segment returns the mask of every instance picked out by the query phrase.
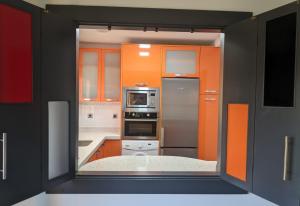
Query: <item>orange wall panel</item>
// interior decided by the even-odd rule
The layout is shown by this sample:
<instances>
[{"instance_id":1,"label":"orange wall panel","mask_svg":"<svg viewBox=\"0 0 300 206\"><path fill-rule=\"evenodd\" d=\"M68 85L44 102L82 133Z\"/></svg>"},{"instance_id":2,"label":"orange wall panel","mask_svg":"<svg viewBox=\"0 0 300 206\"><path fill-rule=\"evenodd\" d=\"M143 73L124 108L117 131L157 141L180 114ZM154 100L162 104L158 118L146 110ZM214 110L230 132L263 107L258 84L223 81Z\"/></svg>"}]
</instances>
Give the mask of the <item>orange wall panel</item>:
<instances>
[{"instance_id":1,"label":"orange wall panel","mask_svg":"<svg viewBox=\"0 0 300 206\"><path fill-rule=\"evenodd\" d=\"M220 90L220 80L221 58L221 49L218 47L207 46L203 46L201 47L200 56L200 82L201 80L200 89L200 93L203 94L219 94Z\"/></svg>"},{"instance_id":2,"label":"orange wall panel","mask_svg":"<svg viewBox=\"0 0 300 206\"><path fill-rule=\"evenodd\" d=\"M161 45L151 45L151 48L145 49L139 48L139 44L123 44L121 50L121 64L122 82L122 86L125 87L135 86L142 83L149 87L161 87ZM140 52L149 52L149 56L140 56Z\"/></svg>"},{"instance_id":3,"label":"orange wall panel","mask_svg":"<svg viewBox=\"0 0 300 206\"><path fill-rule=\"evenodd\" d=\"M199 120L199 128L198 153L199 159L210 161L216 161L217 159L218 138L219 110L219 96L217 95L200 95L200 99Z\"/></svg>"},{"instance_id":4,"label":"orange wall panel","mask_svg":"<svg viewBox=\"0 0 300 206\"><path fill-rule=\"evenodd\" d=\"M248 104L229 104L228 106L227 141L226 167L226 173L231 176L243 181L246 181L247 171L247 150L248 128Z\"/></svg>"}]
</instances>

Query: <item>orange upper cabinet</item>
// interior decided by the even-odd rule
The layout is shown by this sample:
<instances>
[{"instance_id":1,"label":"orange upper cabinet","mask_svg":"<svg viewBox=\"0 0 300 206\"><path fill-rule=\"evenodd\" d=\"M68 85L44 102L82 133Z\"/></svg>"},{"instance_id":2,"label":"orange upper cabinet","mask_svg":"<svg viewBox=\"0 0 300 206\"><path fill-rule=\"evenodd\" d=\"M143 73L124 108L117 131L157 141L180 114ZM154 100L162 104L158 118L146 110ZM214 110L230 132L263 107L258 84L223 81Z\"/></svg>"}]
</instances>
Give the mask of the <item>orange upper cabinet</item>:
<instances>
[{"instance_id":1,"label":"orange upper cabinet","mask_svg":"<svg viewBox=\"0 0 300 206\"><path fill-rule=\"evenodd\" d=\"M102 80L101 101L119 101L120 99L120 68L120 50L118 49L102 49L101 57L102 61L102 76L101 74Z\"/></svg>"},{"instance_id":2,"label":"orange upper cabinet","mask_svg":"<svg viewBox=\"0 0 300 206\"><path fill-rule=\"evenodd\" d=\"M219 122L218 118L219 114L219 95L200 95L200 99L199 120L199 138L198 142L199 146L198 145L199 153L198 151L199 159L210 161L216 161L217 159L218 135Z\"/></svg>"},{"instance_id":3,"label":"orange upper cabinet","mask_svg":"<svg viewBox=\"0 0 300 206\"><path fill-rule=\"evenodd\" d=\"M121 60L122 82L122 86L126 87L133 86L161 87L161 45L139 44L123 44L121 50L122 55Z\"/></svg>"},{"instance_id":4,"label":"orange upper cabinet","mask_svg":"<svg viewBox=\"0 0 300 206\"><path fill-rule=\"evenodd\" d=\"M80 72L79 70L80 97L80 101L100 101L100 93L101 81L100 76L101 72L100 61L99 49L89 48L81 48L80 50L79 63Z\"/></svg>"},{"instance_id":5,"label":"orange upper cabinet","mask_svg":"<svg viewBox=\"0 0 300 206\"><path fill-rule=\"evenodd\" d=\"M200 58L200 93L203 94L219 94L220 88L220 79L221 57L221 51L219 47L207 46L203 46L201 47Z\"/></svg>"},{"instance_id":6,"label":"orange upper cabinet","mask_svg":"<svg viewBox=\"0 0 300 206\"><path fill-rule=\"evenodd\" d=\"M172 46L163 46L162 53L162 76L165 77L199 77L199 58L201 47L199 46L187 46L176 45Z\"/></svg>"},{"instance_id":7,"label":"orange upper cabinet","mask_svg":"<svg viewBox=\"0 0 300 206\"><path fill-rule=\"evenodd\" d=\"M112 49L90 48L80 48L79 61L79 82L80 102L87 102L92 101L96 102L115 101L119 101L120 93L120 49Z\"/></svg>"}]
</instances>

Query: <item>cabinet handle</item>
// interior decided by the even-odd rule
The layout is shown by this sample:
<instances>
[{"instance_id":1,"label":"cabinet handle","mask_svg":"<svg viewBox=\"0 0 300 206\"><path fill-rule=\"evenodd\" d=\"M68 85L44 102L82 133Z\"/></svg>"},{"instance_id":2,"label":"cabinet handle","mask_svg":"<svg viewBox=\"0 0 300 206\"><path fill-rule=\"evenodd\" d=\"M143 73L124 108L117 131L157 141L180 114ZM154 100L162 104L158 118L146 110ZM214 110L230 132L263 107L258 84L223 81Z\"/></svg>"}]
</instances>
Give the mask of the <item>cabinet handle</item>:
<instances>
[{"instance_id":1,"label":"cabinet handle","mask_svg":"<svg viewBox=\"0 0 300 206\"><path fill-rule=\"evenodd\" d=\"M216 99L214 98L205 98L205 101L216 101Z\"/></svg>"},{"instance_id":2,"label":"cabinet handle","mask_svg":"<svg viewBox=\"0 0 300 206\"><path fill-rule=\"evenodd\" d=\"M283 181L287 181L290 180L291 170L291 154L292 150L293 140L291 137L287 136L285 136L284 141L284 157L283 174Z\"/></svg>"},{"instance_id":3,"label":"cabinet handle","mask_svg":"<svg viewBox=\"0 0 300 206\"><path fill-rule=\"evenodd\" d=\"M2 166L2 170L0 170L1 173L2 171L2 179L5 180L6 180L7 174L7 133L2 133L2 138L0 140L2 142L3 154Z\"/></svg>"},{"instance_id":4,"label":"cabinet handle","mask_svg":"<svg viewBox=\"0 0 300 206\"><path fill-rule=\"evenodd\" d=\"M205 90L205 93L217 93L217 91L215 90Z\"/></svg>"},{"instance_id":5,"label":"cabinet handle","mask_svg":"<svg viewBox=\"0 0 300 206\"><path fill-rule=\"evenodd\" d=\"M141 83L136 83L136 86L140 87L144 87L148 85L144 82L139 82Z\"/></svg>"}]
</instances>

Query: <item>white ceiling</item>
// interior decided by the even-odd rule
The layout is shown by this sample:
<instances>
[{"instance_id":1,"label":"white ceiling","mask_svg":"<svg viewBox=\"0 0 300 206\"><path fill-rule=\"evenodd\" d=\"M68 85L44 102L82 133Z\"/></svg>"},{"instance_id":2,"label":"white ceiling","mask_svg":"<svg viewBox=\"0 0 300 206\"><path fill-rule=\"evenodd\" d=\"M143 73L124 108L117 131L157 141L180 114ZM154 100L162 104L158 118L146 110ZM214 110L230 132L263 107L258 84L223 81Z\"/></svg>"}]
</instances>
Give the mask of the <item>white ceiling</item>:
<instances>
[{"instance_id":1,"label":"white ceiling","mask_svg":"<svg viewBox=\"0 0 300 206\"><path fill-rule=\"evenodd\" d=\"M117 30L99 29L89 29L83 28L85 29L80 29L80 32L79 36L80 42L85 42L98 43L109 44L132 43L146 43L177 44L215 44L215 42L219 42L220 34L218 33L205 33L193 32L195 33L187 32L177 32L161 31L157 32L153 31L146 31L148 32L133 30Z\"/></svg>"},{"instance_id":2,"label":"white ceiling","mask_svg":"<svg viewBox=\"0 0 300 206\"><path fill-rule=\"evenodd\" d=\"M247 11L254 12L255 15L272 9L291 2L296 0L25 0L28 1L41 1L47 4L53 4L76 5L104 6L129 7L156 8L184 9L203 10L212 10L235 11Z\"/></svg>"}]
</instances>

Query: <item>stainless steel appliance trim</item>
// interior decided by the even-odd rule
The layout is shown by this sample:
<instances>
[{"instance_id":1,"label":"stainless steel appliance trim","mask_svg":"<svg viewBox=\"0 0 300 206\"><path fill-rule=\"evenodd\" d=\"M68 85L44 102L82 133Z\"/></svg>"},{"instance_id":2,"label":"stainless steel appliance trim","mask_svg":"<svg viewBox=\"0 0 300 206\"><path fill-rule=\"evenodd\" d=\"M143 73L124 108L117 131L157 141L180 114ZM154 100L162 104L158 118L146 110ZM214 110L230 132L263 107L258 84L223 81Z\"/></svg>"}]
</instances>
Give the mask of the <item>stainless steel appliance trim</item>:
<instances>
[{"instance_id":1,"label":"stainless steel appliance trim","mask_svg":"<svg viewBox=\"0 0 300 206\"><path fill-rule=\"evenodd\" d=\"M157 119L124 119L124 121L140 122L156 122L159 120Z\"/></svg>"},{"instance_id":2,"label":"stainless steel appliance trim","mask_svg":"<svg viewBox=\"0 0 300 206\"><path fill-rule=\"evenodd\" d=\"M158 140L158 137L156 136L123 136L122 140Z\"/></svg>"},{"instance_id":3,"label":"stainless steel appliance trim","mask_svg":"<svg viewBox=\"0 0 300 206\"><path fill-rule=\"evenodd\" d=\"M124 91L125 90L129 91L127 90L140 91L138 90L145 91L158 91L159 89L160 88L151 87L153 88L149 87L124 87Z\"/></svg>"},{"instance_id":4,"label":"stainless steel appliance trim","mask_svg":"<svg viewBox=\"0 0 300 206\"><path fill-rule=\"evenodd\" d=\"M152 149L142 149L144 150L134 149L122 148L122 150L132 151L141 152L154 151L160 150L158 149L160 148Z\"/></svg>"},{"instance_id":5,"label":"stainless steel appliance trim","mask_svg":"<svg viewBox=\"0 0 300 206\"><path fill-rule=\"evenodd\" d=\"M290 162L291 156L290 151L292 142L292 138L288 136L285 136L284 141L284 157L283 174L283 181L287 181L290 180L290 175L291 171L290 170Z\"/></svg>"},{"instance_id":6,"label":"stainless steel appliance trim","mask_svg":"<svg viewBox=\"0 0 300 206\"><path fill-rule=\"evenodd\" d=\"M161 130L160 143L160 147L164 147L164 129L162 126Z\"/></svg>"},{"instance_id":7,"label":"stainless steel appliance trim","mask_svg":"<svg viewBox=\"0 0 300 206\"><path fill-rule=\"evenodd\" d=\"M124 112L141 112L148 113L155 112L159 112L159 110L156 106L155 108L153 107L145 107L141 108L143 107L138 108L134 108L130 107L132 108L126 108L125 107Z\"/></svg>"},{"instance_id":8,"label":"stainless steel appliance trim","mask_svg":"<svg viewBox=\"0 0 300 206\"><path fill-rule=\"evenodd\" d=\"M0 170L1 173L2 171L2 179L5 180L6 180L7 174L7 133L2 133L2 138L0 140L2 142L3 152L2 168L2 170Z\"/></svg>"}]
</instances>

